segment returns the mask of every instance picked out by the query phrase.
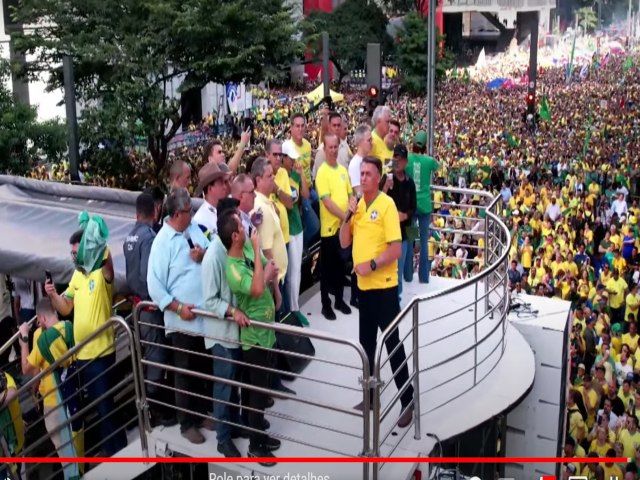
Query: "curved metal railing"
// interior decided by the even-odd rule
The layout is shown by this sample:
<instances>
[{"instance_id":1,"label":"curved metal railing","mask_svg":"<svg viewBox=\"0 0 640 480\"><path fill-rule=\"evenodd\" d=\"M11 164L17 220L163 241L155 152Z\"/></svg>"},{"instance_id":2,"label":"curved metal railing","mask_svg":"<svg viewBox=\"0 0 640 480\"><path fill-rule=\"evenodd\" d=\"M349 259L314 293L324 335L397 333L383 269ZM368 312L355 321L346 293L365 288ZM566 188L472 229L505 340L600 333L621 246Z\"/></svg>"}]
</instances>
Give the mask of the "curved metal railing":
<instances>
[{"instance_id":1,"label":"curved metal railing","mask_svg":"<svg viewBox=\"0 0 640 480\"><path fill-rule=\"evenodd\" d=\"M422 411L420 397L437 391L454 380L461 381L461 377L472 373L474 380L468 382L464 391L452 389L453 394L445 397L437 405L431 405L429 411L433 411L474 387L491 373L502 357L505 347L506 320L508 311L508 258L511 241L510 232L498 215L500 197L494 197L487 192L456 188L435 186L431 188L450 194L483 197L486 205L469 205L485 211L484 229L479 231L460 230L455 232L483 237L486 267L477 274L450 287L416 296L409 302L383 332L377 344L374 365L373 394L373 410L374 414L372 438L375 457L390 456L411 429L406 429L402 435L397 435L393 445L386 444L395 430L395 424L382 435L382 427L392 410L400 400L403 392L412 384L414 392L413 404L403 408L414 408L413 421L414 439L420 439L420 416L426 413ZM410 345L409 352L403 365L413 365L408 380L383 407L382 397L388 386L394 380L396 373L383 378L382 371L395 353L406 342ZM431 365L420 362L424 351L455 336L464 336L469 337L468 344L462 343L457 337L455 354ZM421 321L420 306L435 301L452 301L454 308L432 319ZM437 329L426 327L437 322L450 320L455 316L459 316L454 323L453 330L437 338L430 338ZM448 377L428 389L421 389L421 380L426 381L441 367L446 367ZM473 354L472 366L462 371L451 370L452 363L464 356ZM400 334L400 343L394 350L383 356L386 341L397 332ZM473 302L461 306L453 296L469 289L473 292ZM400 330L405 319L411 313L411 325L404 337ZM373 464L373 479L377 479L384 464ZM467 323L461 322L468 311L473 311L472 321ZM500 316L496 321L492 321L495 312ZM478 373L481 368L484 373L480 378ZM485 350L485 355L479 354L480 350ZM427 371L432 375L423 376ZM444 227L441 231L450 231Z\"/></svg>"},{"instance_id":2,"label":"curved metal railing","mask_svg":"<svg viewBox=\"0 0 640 480\"><path fill-rule=\"evenodd\" d=\"M359 392L363 401L363 412L344 406L338 401L322 401L302 396L294 396L248 384L241 380L220 378L213 375L187 371L168 364L158 364L144 357L144 346L150 343L141 337L139 312L143 308L153 306L150 302L140 302L133 311L133 331L121 317L112 317L108 323L125 333L119 337L131 358L133 373L125 379L133 383L143 456L149 457L148 437L151 432L148 413L150 406L159 402L148 397L146 387L152 383L144 378L144 367L157 367L204 381L215 381L306 404L310 408L338 412L347 418L358 417L362 434L346 431L343 426L324 426L319 418L306 418L282 412L269 412L273 417L338 434L345 434L355 438L361 449L357 452L340 452L340 455L391 456L408 433L413 430L415 439L420 439L420 419L426 404L431 412L454 398L445 396L438 402L426 402L421 396L444 393L443 387L453 381L468 378L467 385L461 383L467 391L483 381L494 369L502 357L505 348L506 318L508 310L508 256L512 237L499 216L500 197L492 197L489 193L466 189L432 186L443 193L483 197L485 205L472 205L486 213L475 221L484 222L484 228L469 230L439 229L444 232L467 234L484 239L484 258L487 266L475 275L448 288L415 296L383 332L375 353L373 378L369 374L369 359L358 341L316 330L280 324L263 325L268 329L285 334L302 336L343 346L357 355L356 364L319 356L305 356L297 353L277 350L282 354L330 364L359 374L359 386L337 384L333 378L319 378L315 373L293 374L274 368L257 367L273 373L283 373L342 392ZM382 433L391 412L410 384L416 393L413 402L413 429L407 427L392 443L388 440L394 430ZM389 401L387 389L396 376L387 374L385 369L395 351L406 342L411 345L404 364L411 368L409 379ZM422 360L429 357L430 350L441 346L454 336L465 336L467 343L461 348L458 341L454 355L429 364ZM452 307L443 314L427 319L421 319L421 307L435 300L452 302ZM20 392L26 394L33 384L82 346L78 344L67 356L20 388ZM368 480L371 469L375 480L385 465L363 462L363 478ZM397 330L400 338L400 345L385 356L383 344ZM473 301L461 306L454 296L465 290L472 292ZM432 325L442 321L450 330L445 334L434 338ZM302 439L276 434L277 437L332 452L331 448L305 443ZM465 362L463 372L452 369L453 362L467 355L473 359ZM197 310L195 314L224 321L208 311ZM16 334L13 339L2 347L6 349L18 338ZM216 357L207 353L199 354L213 361ZM93 333L87 341L100 334L104 327ZM178 392L172 386L161 385L169 391ZM147 328L165 328L158 325L146 324ZM436 378L444 370L448 377ZM234 427L248 429L245 425L233 424ZM454 396L465 393L457 389ZM411 322L404 321L411 313ZM165 344L168 349L180 350ZM370 421L370 410L375 414ZM370 404L370 391L374 400Z\"/></svg>"}]
</instances>

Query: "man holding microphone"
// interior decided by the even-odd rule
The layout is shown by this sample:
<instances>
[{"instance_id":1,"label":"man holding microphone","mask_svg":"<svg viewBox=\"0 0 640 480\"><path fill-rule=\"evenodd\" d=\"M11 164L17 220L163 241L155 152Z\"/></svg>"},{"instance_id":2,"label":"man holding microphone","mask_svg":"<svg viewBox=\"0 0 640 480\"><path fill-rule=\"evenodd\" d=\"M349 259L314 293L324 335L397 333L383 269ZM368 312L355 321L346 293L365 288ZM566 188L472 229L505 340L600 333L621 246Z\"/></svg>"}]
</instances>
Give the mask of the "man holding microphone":
<instances>
[{"instance_id":1,"label":"man holding microphone","mask_svg":"<svg viewBox=\"0 0 640 480\"><path fill-rule=\"evenodd\" d=\"M398 211L393 200L379 189L382 172L382 162L374 157L365 157L362 161L360 182L362 197L359 201L352 197L346 217L340 228L339 236L342 248L348 248L353 242L353 262L359 290L359 340L368 356L371 376L373 374L376 345L377 329L384 331L400 311L398 296L398 261L402 253L402 239ZM409 375L404 348L400 343L397 327L385 342L388 354L394 352L390 360L396 386L400 392L409 380ZM402 412L397 424L401 428L408 426L413 418L413 387L409 384L401 397ZM362 403L355 408L362 409Z\"/></svg>"}]
</instances>

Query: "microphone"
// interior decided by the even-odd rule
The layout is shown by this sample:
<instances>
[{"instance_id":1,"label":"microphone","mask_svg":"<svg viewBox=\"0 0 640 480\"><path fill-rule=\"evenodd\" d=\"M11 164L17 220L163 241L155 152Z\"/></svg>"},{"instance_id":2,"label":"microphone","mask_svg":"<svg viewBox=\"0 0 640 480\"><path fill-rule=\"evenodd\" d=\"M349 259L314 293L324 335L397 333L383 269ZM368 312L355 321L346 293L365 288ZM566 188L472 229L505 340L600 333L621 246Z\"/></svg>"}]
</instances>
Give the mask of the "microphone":
<instances>
[{"instance_id":1,"label":"microphone","mask_svg":"<svg viewBox=\"0 0 640 480\"><path fill-rule=\"evenodd\" d=\"M184 235L189 245L190 249L196 248L188 232L185 232Z\"/></svg>"}]
</instances>

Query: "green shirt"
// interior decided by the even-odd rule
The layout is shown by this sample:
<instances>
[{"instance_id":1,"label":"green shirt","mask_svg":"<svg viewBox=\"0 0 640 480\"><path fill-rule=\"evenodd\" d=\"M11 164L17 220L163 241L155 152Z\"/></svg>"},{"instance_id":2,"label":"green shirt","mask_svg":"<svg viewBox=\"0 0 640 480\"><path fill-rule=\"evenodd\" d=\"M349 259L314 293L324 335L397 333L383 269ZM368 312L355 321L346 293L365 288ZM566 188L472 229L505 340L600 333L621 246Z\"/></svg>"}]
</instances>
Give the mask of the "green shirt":
<instances>
[{"instance_id":1,"label":"green shirt","mask_svg":"<svg viewBox=\"0 0 640 480\"><path fill-rule=\"evenodd\" d=\"M300 176L297 172L292 170L289 174L289 178L290 182L293 201L293 208L287 210L289 223L289 230L290 236L297 235L303 232L303 229L300 211L300 186L301 180Z\"/></svg>"},{"instance_id":2,"label":"green shirt","mask_svg":"<svg viewBox=\"0 0 640 480\"><path fill-rule=\"evenodd\" d=\"M246 242L244 248L244 258L235 258L227 255L225 267L225 272L230 289L237 299L238 307L252 322L251 326L241 328L240 335L243 350L249 350L251 345L256 345L269 348L275 346L276 338L274 331L256 326L258 322L275 323L275 303L271 292L267 287L259 298L252 297L250 293L253 276L253 266L254 252L250 243ZM266 259L262 256L263 267L266 263Z\"/></svg>"},{"instance_id":3,"label":"green shirt","mask_svg":"<svg viewBox=\"0 0 640 480\"><path fill-rule=\"evenodd\" d=\"M438 162L433 157L411 153L408 156L408 163L406 168L406 172L410 178L414 181L416 189L417 207L418 214L428 214L432 212L431 188L431 175L438 170L439 166Z\"/></svg>"}]
</instances>

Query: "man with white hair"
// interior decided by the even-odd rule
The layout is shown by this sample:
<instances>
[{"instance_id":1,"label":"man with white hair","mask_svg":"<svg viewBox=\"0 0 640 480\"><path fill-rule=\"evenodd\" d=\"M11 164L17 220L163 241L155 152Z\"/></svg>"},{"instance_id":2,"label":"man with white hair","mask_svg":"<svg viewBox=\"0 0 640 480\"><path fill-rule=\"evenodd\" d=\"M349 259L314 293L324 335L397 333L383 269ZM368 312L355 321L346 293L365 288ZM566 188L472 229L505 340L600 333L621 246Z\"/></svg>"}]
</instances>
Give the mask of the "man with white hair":
<instances>
[{"instance_id":1,"label":"man with white hair","mask_svg":"<svg viewBox=\"0 0 640 480\"><path fill-rule=\"evenodd\" d=\"M374 111L372 117L372 124L373 128L372 137L372 147L370 155L381 160L383 166L393 158L393 151L389 149L384 140L389 132L391 116L391 109L387 106L378 106Z\"/></svg>"},{"instance_id":2,"label":"man with white hair","mask_svg":"<svg viewBox=\"0 0 640 480\"><path fill-rule=\"evenodd\" d=\"M372 148L372 132L370 126L363 124L357 127L354 133L354 143L356 147L356 153L350 161L348 169L351 184L355 194L359 198L361 193L360 186L360 168L363 158L369 155Z\"/></svg>"}]
</instances>

